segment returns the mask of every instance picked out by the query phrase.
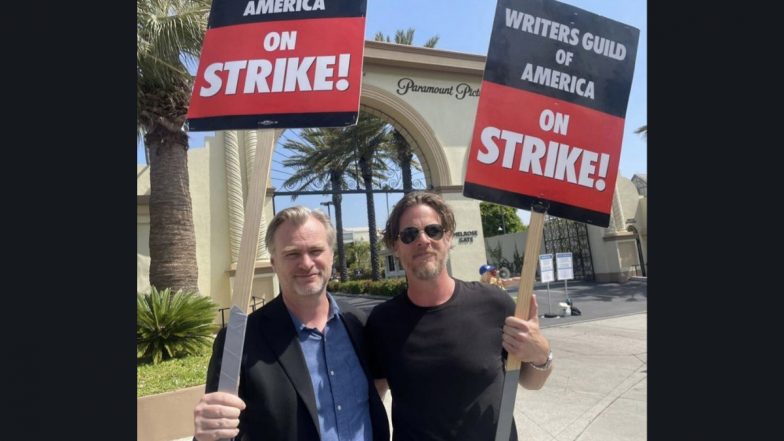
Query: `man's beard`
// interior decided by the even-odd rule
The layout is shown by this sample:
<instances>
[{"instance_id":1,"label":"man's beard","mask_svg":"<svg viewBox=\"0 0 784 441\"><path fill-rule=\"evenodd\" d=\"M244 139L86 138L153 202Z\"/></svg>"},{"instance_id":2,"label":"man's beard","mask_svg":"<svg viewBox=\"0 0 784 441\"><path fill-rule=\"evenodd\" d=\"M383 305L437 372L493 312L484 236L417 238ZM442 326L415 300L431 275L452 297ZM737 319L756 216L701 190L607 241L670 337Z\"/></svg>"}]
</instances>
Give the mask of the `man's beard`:
<instances>
[{"instance_id":1,"label":"man's beard","mask_svg":"<svg viewBox=\"0 0 784 441\"><path fill-rule=\"evenodd\" d=\"M305 286L295 284L294 289L297 295L302 297L317 296L323 293L327 285L328 280L321 275L320 274L321 282L319 285L309 284Z\"/></svg>"},{"instance_id":2,"label":"man's beard","mask_svg":"<svg viewBox=\"0 0 784 441\"><path fill-rule=\"evenodd\" d=\"M415 266L412 270L414 277L421 280L430 280L435 278L442 272L445 267L445 259L436 258L435 262L428 262L423 265Z\"/></svg>"}]
</instances>

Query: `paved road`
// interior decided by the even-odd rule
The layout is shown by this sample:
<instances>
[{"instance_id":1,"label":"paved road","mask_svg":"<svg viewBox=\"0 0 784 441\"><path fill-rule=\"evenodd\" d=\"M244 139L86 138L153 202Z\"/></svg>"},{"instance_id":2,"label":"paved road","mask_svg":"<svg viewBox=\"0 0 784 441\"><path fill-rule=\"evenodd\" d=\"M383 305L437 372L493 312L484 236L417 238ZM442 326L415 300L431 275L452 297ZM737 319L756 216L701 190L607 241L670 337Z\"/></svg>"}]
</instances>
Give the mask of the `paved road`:
<instances>
[{"instance_id":1,"label":"paved road","mask_svg":"<svg viewBox=\"0 0 784 441\"><path fill-rule=\"evenodd\" d=\"M622 284L618 283L602 283L575 281L567 282L566 287L560 282L549 283L549 291L547 284L538 283L533 287L539 306L541 328L560 325L646 312L647 308L647 281L630 281ZM335 294L368 313L378 304L386 300L386 297L343 294ZM573 316L547 317L547 315L560 315L562 312L559 306L559 302L565 302L567 295L572 299L572 305L580 310L581 316ZM507 290L513 298L517 296L517 288Z\"/></svg>"},{"instance_id":2,"label":"paved road","mask_svg":"<svg viewBox=\"0 0 784 441\"><path fill-rule=\"evenodd\" d=\"M616 283L572 282L567 282L566 289L563 282L550 283L548 296L548 289L546 285L537 283L534 288L538 303L540 316L549 313L561 315L562 311L558 303L566 301L567 295L571 298L573 307L577 307L581 311L581 316L555 317L551 318L545 317L540 318L540 323L542 327L607 318L645 312L647 311L647 282L641 281L630 281L622 284ZM513 298L518 294L514 289Z\"/></svg>"}]
</instances>

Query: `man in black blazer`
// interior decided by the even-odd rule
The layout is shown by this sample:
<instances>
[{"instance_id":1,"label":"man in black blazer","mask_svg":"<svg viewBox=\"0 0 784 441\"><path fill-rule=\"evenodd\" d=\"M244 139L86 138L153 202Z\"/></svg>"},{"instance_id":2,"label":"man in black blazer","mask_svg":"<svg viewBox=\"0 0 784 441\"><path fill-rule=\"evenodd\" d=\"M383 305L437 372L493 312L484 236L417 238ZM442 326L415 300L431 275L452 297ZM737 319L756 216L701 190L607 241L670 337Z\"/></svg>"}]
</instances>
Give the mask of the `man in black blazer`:
<instances>
[{"instance_id":1,"label":"man in black blazer","mask_svg":"<svg viewBox=\"0 0 784 441\"><path fill-rule=\"evenodd\" d=\"M239 396L216 392L225 337L225 329L220 332L215 341L207 375L206 393L194 410L195 440L200 441L233 438L238 440L323 441L388 441L390 436L386 412L367 370L363 334L365 315L345 302L336 300L325 291L332 269L335 232L326 214L303 207L291 207L278 213L269 226L265 239L271 262L280 282L281 295L248 317L240 375Z\"/></svg>"}]
</instances>

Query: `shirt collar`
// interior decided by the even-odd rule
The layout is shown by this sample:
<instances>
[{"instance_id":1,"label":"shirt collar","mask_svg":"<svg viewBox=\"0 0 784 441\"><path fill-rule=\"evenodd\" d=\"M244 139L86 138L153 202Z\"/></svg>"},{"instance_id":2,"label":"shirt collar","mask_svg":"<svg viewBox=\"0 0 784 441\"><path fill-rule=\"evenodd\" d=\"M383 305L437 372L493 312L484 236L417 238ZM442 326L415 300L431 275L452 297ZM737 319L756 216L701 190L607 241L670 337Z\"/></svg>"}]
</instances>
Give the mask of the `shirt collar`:
<instances>
[{"instance_id":1,"label":"shirt collar","mask_svg":"<svg viewBox=\"0 0 784 441\"><path fill-rule=\"evenodd\" d=\"M327 322L331 321L334 318L340 313L340 308L334 298L331 294L327 293L327 298L329 302L329 311L328 313ZM293 322L296 331L300 332L308 328L287 308L287 310Z\"/></svg>"}]
</instances>

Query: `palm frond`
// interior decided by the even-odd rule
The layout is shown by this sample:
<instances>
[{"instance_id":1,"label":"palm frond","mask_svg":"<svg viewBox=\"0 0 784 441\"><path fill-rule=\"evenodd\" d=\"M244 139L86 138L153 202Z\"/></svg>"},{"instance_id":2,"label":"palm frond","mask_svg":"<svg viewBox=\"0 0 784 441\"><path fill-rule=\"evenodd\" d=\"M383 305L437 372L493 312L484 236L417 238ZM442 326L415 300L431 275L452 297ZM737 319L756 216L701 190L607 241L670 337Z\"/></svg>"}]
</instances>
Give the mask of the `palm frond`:
<instances>
[{"instance_id":1,"label":"palm frond","mask_svg":"<svg viewBox=\"0 0 784 441\"><path fill-rule=\"evenodd\" d=\"M192 77L188 70L199 56L210 10L210 0L137 0L137 127L146 132L152 122L162 117L176 125L181 116L187 109L192 82Z\"/></svg>"},{"instance_id":2,"label":"palm frond","mask_svg":"<svg viewBox=\"0 0 784 441\"><path fill-rule=\"evenodd\" d=\"M647 138L647 125L648 124L644 125L635 130L634 134L642 134L643 137Z\"/></svg>"},{"instance_id":3,"label":"palm frond","mask_svg":"<svg viewBox=\"0 0 784 441\"><path fill-rule=\"evenodd\" d=\"M439 40L439 36L435 35L426 41L423 46L427 48L434 48Z\"/></svg>"},{"instance_id":4,"label":"palm frond","mask_svg":"<svg viewBox=\"0 0 784 441\"><path fill-rule=\"evenodd\" d=\"M415 31L413 28L409 28L405 30L397 30L395 36L395 43L399 44L408 45L413 45L413 39Z\"/></svg>"}]
</instances>

